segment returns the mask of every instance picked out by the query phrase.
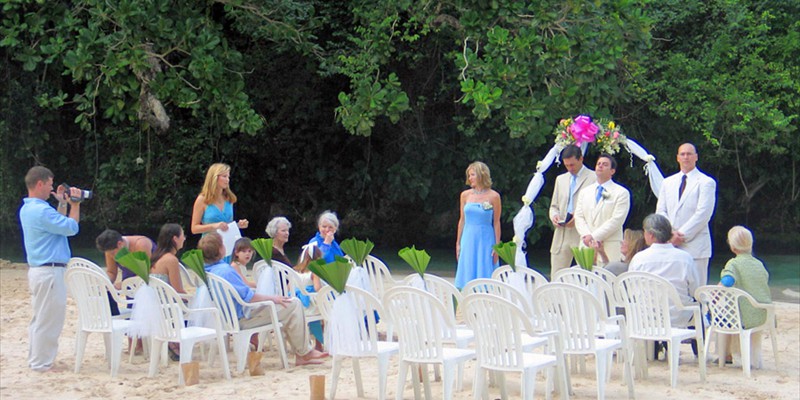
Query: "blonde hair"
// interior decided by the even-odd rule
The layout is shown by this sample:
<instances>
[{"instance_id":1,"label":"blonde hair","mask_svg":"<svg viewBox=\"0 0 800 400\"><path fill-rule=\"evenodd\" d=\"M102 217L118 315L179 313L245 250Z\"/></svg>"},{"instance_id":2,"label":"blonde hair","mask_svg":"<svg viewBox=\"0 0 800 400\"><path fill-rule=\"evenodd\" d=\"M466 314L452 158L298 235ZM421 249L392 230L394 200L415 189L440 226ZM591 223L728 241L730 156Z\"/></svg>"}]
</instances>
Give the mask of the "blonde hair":
<instances>
[{"instance_id":1,"label":"blonde hair","mask_svg":"<svg viewBox=\"0 0 800 400\"><path fill-rule=\"evenodd\" d=\"M733 227L728 231L727 240L732 251L740 253L752 253L752 248L754 240L751 232L743 226L737 226L739 225Z\"/></svg>"},{"instance_id":2,"label":"blonde hair","mask_svg":"<svg viewBox=\"0 0 800 400\"><path fill-rule=\"evenodd\" d=\"M201 192L202 195L206 204L210 204L214 203L218 200L217 196L218 190L218 177L225 173L230 173L231 169L229 165L222 163L216 163L209 166ZM230 190L230 186L224 189L221 196L232 204L236 203L237 199L236 195Z\"/></svg>"},{"instance_id":3,"label":"blonde hair","mask_svg":"<svg viewBox=\"0 0 800 400\"><path fill-rule=\"evenodd\" d=\"M468 166L465 171L466 181L465 179L465 184L468 185L470 184L469 179L469 171L472 170L476 173L480 185L485 188L492 188L492 181L489 168L485 163L479 161L475 161Z\"/></svg>"},{"instance_id":4,"label":"blonde hair","mask_svg":"<svg viewBox=\"0 0 800 400\"><path fill-rule=\"evenodd\" d=\"M630 262L634 255L646 247L646 243L644 239L643 232L642 230L625 229L623 239L627 244L628 250L624 256L626 262Z\"/></svg>"}]
</instances>

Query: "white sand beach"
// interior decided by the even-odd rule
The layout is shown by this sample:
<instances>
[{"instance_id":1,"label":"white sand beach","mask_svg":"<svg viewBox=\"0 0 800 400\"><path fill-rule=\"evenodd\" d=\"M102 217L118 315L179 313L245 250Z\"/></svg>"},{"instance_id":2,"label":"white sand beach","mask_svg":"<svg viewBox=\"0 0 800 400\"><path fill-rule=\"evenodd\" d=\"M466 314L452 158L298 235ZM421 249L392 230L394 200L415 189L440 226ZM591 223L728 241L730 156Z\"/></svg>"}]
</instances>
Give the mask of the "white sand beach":
<instances>
[{"instance_id":1,"label":"white sand beach","mask_svg":"<svg viewBox=\"0 0 800 400\"><path fill-rule=\"evenodd\" d=\"M0 260L0 385L0 399L48 398L69 399L128 399L195 398L212 399L234 396L238 399L264 398L275 399L309 399L309 376L316 374L326 375L326 396L330 383L330 359L321 365L280 369L276 352L268 353L262 363L267 375L253 377L235 372L233 353L228 353L233 377L225 381L218 361L214 368L201 361L200 384L188 387L178 386L178 364L172 361L153 378L147 378L148 363L140 356L135 357L132 364L124 354L118 377L112 379L104 355L103 341L101 335L90 335L80 373L74 373L77 310L72 299L68 300L66 323L61 337L56 372L36 373L26 366L28 339L27 329L31 316L27 277L27 266ZM779 361L776 367L770 340L764 340L764 369L754 370L751 378L745 378L740 367L730 365L720 369L716 364L709 364L707 382L701 382L697 362L687 344L682 348L678 388L670 388L668 364L665 360L649 363L649 378L636 378L635 389L638 399L770 399L800 399L800 304L777 303ZM596 399L594 361L589 359L586 372L573 376L574 399ZM350 362L345 362L336 397L341 400L357 398L355 383ZM622 383L622 366L615 363L606 394L607 399L623 399L627 397L627 389ZM377 398L377 368L373 360L362 361L366 398ZM464 389L455 393L454 399L471 399L473 362L468 362L464 377ZM388 385L388 398L394 398L396 391L397 364L395 358L389 368ZM519 398L519 374L509 374L506 380L511 398ZM543 398L544 381L540 375L537 385L537 398ZM434 399L442 396L441 382L433 382ZM406 399L414 398L410 382L402 395ZM499 398L499 388L490 388L490 399Z\"/></svg>"}]
</instances>

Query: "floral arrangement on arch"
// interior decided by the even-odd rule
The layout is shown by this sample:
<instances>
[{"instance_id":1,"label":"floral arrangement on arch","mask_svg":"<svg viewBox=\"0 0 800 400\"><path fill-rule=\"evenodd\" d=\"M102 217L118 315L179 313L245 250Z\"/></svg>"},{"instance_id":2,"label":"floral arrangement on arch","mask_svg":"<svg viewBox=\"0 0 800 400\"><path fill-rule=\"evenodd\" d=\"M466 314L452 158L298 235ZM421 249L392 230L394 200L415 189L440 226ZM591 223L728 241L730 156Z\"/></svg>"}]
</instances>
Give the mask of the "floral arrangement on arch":
<instances>
[{"instance_id":1,"label":"floral arrangement on arch","mask_svg":"<svg viewBox=\"0 0 800 400\"><path fill-rule=\"evenodd\" d=\"M598 120L596 124L590 116L586 115L579 115L574 118L562 119L557 126L554 133L555 137L555 143L564 147L571 145L580 146L584 143L594 143L598 148L601 153L615 154L620 150L620 146L625 144L626 139L625 135L620 132L619 126L613 121Z\"/></svg>"}]
</instances>

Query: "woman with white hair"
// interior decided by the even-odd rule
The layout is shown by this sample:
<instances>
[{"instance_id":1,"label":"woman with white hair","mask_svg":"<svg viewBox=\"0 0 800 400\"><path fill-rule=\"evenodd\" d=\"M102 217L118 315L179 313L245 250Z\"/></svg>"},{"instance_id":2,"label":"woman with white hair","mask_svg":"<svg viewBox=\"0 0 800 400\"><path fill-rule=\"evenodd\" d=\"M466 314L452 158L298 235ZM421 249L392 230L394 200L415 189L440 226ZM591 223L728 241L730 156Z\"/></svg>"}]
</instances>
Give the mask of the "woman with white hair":
<instances>
[{"instance_id":1,"label":"woman with white hair","mask_svg":"<svg viewBox=\"0 0 800 400\"><path fill-rule=\"evenodd\" d=\"M309 257L313 259L321 257L328 263L333 262L336 256L344 257L344 253L339 246L335 239L335 235L339 227L339 221L337 215L330 210L326 210L319 216L317 221L318 225L318 231L313 238L309 240L308 244L304 248L303 254L301 256L301 262L305 259ZM320 250L318 255L316 250Z\"/></svg>"},{"instance_id":2,"label":"woman with white hair","mask_svg":"<svg viewBox=\"0 0 800 400\"><path fill-rule=\"evenodd\" d=\"M293 264L285 254L284 245L289 241L289 232L292 225L288 219L282 216L278 216L271 219L267 225L265 231L269 237L273 239L273 247L272 258L285 264L291 267Z\"/></svg>"},{"instance_id":3,"label":"woman with white hair","mask_svg":"<svg viewBox=\"0 0 800 400\"><path fill-rule=\"evenodd\" d=\"M728 231L727 240L731 250L736 256L727 262L721 273L720 283L727 287L735 287L743 290L751 295L760 303L771 303L771 296L768 284L769 274L762 262L752 255L753 239L752 233L746 228L742 226L734 226ZM766 317L766 311L753 308L747 300L740 299L741 318L745 328L762 325Z\"/></svg>"}]
</instances>

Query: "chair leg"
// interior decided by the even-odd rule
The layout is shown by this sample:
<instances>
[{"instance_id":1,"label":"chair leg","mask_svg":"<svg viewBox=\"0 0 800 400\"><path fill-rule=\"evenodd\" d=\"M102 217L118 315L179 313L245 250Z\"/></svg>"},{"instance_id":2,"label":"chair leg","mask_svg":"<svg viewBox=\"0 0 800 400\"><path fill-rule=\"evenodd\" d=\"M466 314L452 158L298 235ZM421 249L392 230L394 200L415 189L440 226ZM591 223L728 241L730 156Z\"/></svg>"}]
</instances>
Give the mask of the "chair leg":
<instances>
[{"instance_id":1,"label":"chair leg","mask_svg":"<svg viewBox=\"0 0 800 400\"><path fill-rule=\"evenodd\" d=\"M162 342L157 340L153 338L151 339L150 354L150 361L148 377L153 377L156 375L161 354Z\"/></svg>"},{"instance_id":2,"label":"chair leg","mask_svg":"<svg viewBox=\"0 0 800 400\"><path fill-rule=\"evenodd\" d=\"M535 393L535 370L531 369L525 369L522 373L522 377L520 385L521 391L521 398L528 400L533 400Z\"/></svg>"},{"instance_id":3,"label":"chair leg","mask_svg":"<svg viewBox=\"0 0 800 400\"><path fill-rule=\"evenodd\" d=\"M121 361L123 341L124 337L122 331L115 331L110 334L111 348L110 361L111 359L111 378L116 378Z\"/></svg>"},{"instance_id":4,"label":"chair leg","mask_svg":"<svg viewBox=\"0 0 800 400\"><path fill-rule=\"evenodd\" d=\"M443 400L451 400L453 395L453 386L455 382L456 378L454 375L454 371L445 364L442 368L442 372L443 394ZM463 367L463 362L458 364Z\"/></svg>"},{"instance_id":5,"label":"chair leg","mask_svg":"<svg viewBox=\"0 0 800 400\"><path fill-rule=\"evenodd\" d=\"M341 367L342 357L334 355L332 358L332 373L330 393L330 400L334 400L338 382Z\"/></svg>"},{"instance_id":6,"label":"chair leg","mask_svg":"<svg viewBox=\"0 0 800 400\"><path fill-rule=\"evenodd\" d=\"M597 390L598 400L602 400L605 399L606 373L605 369L608 365L607 362L608 352L599 352L595 354L596 358L596 368Z\"/></svg>"},{"instance_id":7,"label":"chair leg","mask_svg":"<svg viewBox=\"0 0 800 400\"><path fill-rule=\"evenodd\" d=\"M239 333L234 335L233 336L233 348L235 356L237 361L236 368L238 374L242 374L245 368L247 354L249 349L250 339L250 335Z\"/></svg>"},{"instance_id":8,"label":"chair leg","mask_svg":"<svg viewBox=\"0 0 800 400\"><path fill-rule=\"evenodd\" d=\"M749 378L751 375L751 360L750 347L751 331L745 330L740 333L740 345L741 359L744 375Z\"/></svg>"},{"instance_id":9,"label":"chair leg","mask_svg":"<svg viewBox=\"0 0 800 400\"><path fill-rule=\"evenodd\" d=\"M81 366L82 361L85 350L86 343L89 332L79 330L76 339L76 350L75 348L76 353L75 366L74 372L79 373Z\"/></svg>"},{"instance_id":10,"label":"chair leg","mask_svg":"<svg viewBox=\"0 0 800 400\"><path fill-rule=\"evenodd\" d=\"M628 396L630 400L635 399L634 381L633 376L634 372L633 370L634 356L629 347L623 347L622 353L624 358L624 362L623 369L624 378L628 386Z\"/></svg>"},{"instance_id":11,"label":"chair leg","mask_svg":"<svg viewBox=\"0 0 800 400\"><path fill-rule=\"evenodd\" d=\"M696 328L695 333L695 337L697 349L699 354L697 355L699 360L706 360L707 353L705 350L703 332L702 328ZM701 362L703 363L699 363L699 367L701 380L704 383L706 379L706 365L705 361Z\"/></svg>"},{"instance_id":12,"label":"chair leg","mask_svg":"<svg viewBox=\"0 0 800 400\"><path fill-rule=\"evenodd\" d=\"M409 365L405 361L401 359L399 364L397 381L396 400L403 400L403 394L404 386ZM412 381L416 378L416 374L412 372ZM418 396L417 392L414 394Z\"/></svg>"},{"instance_id":13,"label":"chair leg","mask_svg":"<svg viewBox=\"0 0 800 400\"><path fill-rule=\"evenodd\" d=\"M501 399L506 400L508 398L506 382L505 377L505 372L503 371L491 371L495 374L497 381L497 383L500 388L501 392Z\"/></svg>"},{"instance_id":14,"label":"chair leg","mask_svg":"<svg viewBox=\"0 0 800 400\"><path fill-rule=\"evenodd\" d=\"M363 385L361 372L360 367L359 358L352 358L353 365L353 369L355 377L356 384L358 397L364 397Z\"/></svg>"},{"instance_id":15,"label":"chair leg","mask_svg":"<svg viewBox=\"0 0 800 400\"><path fill-rule=\"evenodd\" d=\"M680 341L668 341L668 361L670 369L671 387L675 388L677 385L678 372L680 349Z\"/></svg>"},{"instance_id":16,"label":"chair leg","mask_svg":"<svg viewBox=\"0 0 800 400\"><path fill-rule=\"evenodd\" d=\"M775 366L777 370L779 366L778 359L778 355L777 336L777 332L774 321L769 323L770 327L769 333L771 341L774 354Z\"/></svg>"},{"instance_id":17,"label":"chair leg","mask_svg":"<svg viewBox=\"0 0 800 400\"><path fill-rule=\"evenodd\" d=\"M217 348L220 353L220 358L223 369L223 374L227 380L231 380L231 376L229 364L225 348L224 335L219 331L217 331L216 339L217 343ZM209 362L213 361L214 353L213 346L209 352Z\"/></svg>"},{"instance_id":18,"label":"chair leg","mask_svg":"<svg viewBox=\"0 0 800 400\"><path fill-rule=\"evenodd\" d=\"M378 400L386 400L386 386L388 370L390 354L382 354L378 356L379 387L379 391ZM333 400L333 398L330 399Z\"/></svg>"},{"instance_id":19,"label":"chair leg","mask_svg":"<svg viewBox=\"0 0 800 400\"><path fill-rule=\"evenodd\" d=\"M421 368L422 380L425 392L425 398L428 400L433 399L430 384L430 377L428 371L428 364L420 364ZM438 367L438 364L434 364L434 368Z\"/></svg>"}]
</instances>

